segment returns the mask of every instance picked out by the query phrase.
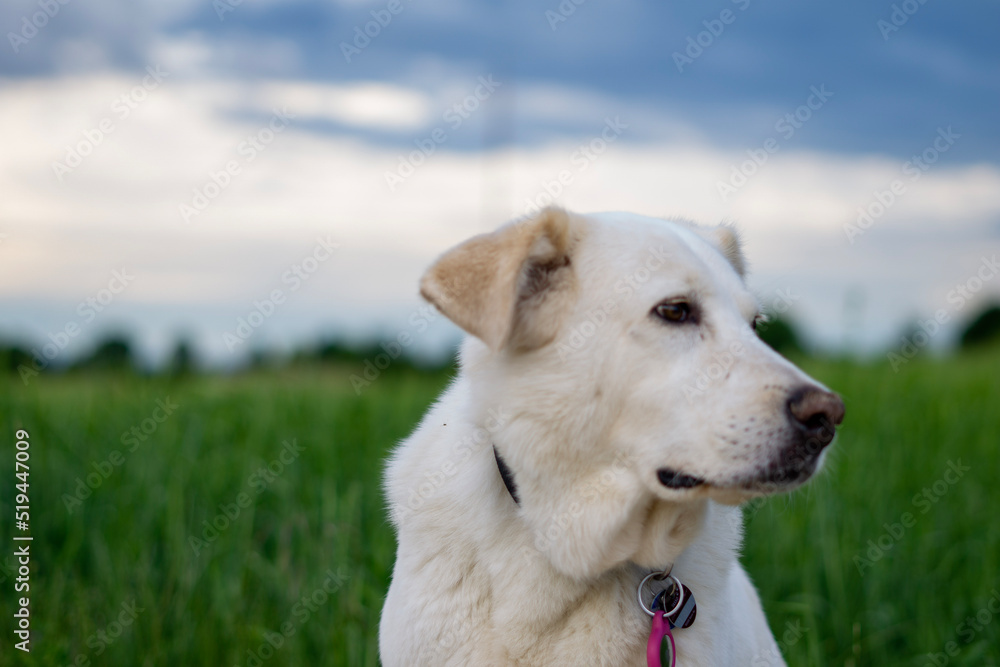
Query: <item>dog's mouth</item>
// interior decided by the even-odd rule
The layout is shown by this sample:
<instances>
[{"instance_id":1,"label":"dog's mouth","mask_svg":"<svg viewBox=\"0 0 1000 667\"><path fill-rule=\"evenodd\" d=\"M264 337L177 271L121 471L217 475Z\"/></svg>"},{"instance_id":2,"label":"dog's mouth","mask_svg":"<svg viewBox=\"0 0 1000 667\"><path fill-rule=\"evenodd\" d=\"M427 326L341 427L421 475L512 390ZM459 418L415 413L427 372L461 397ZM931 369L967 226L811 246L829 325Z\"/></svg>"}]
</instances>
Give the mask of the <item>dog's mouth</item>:
<instances>
[{"instance_id":1,"label":"dog's mouth","mask_svg":"<svg viewBox=\"0 0 1000 667\"><path fill-rule=\"evenodd\" d=\"M823 452L833 439L835 431L832 427L825 430L818 436L807 438L797 433L766 462L758 462L755 467L724 479L709 479L670 467L662 467L657 470L657 479L663 488L680 491L698 488L716 491L723 494L744 493L755 495L778 493L788 491L808 481L816 472L821 465Z\"/></svg>"},{"instance_id":2,"label":"dog's mouth","mask_svg":"<svg viewBox=\"0 0 1000 667\"><path fill-rule=\"evenodd\" d=\"M676 489L687 489L702 485L707 481L704 479L683 473L670 468L662 468L657 471L657 477L661 484L667 488Z\"/></svg>"},{"instance_id":3,"label":"dog's mouth","mask_svg":"<svg viewBox=\"0 0 1000 667\"><path fill-rule=\"evenodd\" d=\"M757 471L753 474L723 482L709 480L670 468L660 468L657 472L658 481L665 488L675 490L685 490L703 486L717 489L721 491L729 490L748 491L754 494L770 494L789 490L809 480L819 467L819 456L806 458L798 458L782 461L780 465L769 465Z\"/></svg>"},{"instance_id":4,"label":"dog's mouth","mask_svg":"<svg viewBox=\"0 0 1000 667\"><path fill-rule=\"evenodd\" d=\"M744 489L760 492L774 492L786 490L806 482L816 471L819 466L819 454L807 457L795 457L781 461L780 465L769 465L758 474L744 481L741 485Z\"/></svg>"}]
</instances>

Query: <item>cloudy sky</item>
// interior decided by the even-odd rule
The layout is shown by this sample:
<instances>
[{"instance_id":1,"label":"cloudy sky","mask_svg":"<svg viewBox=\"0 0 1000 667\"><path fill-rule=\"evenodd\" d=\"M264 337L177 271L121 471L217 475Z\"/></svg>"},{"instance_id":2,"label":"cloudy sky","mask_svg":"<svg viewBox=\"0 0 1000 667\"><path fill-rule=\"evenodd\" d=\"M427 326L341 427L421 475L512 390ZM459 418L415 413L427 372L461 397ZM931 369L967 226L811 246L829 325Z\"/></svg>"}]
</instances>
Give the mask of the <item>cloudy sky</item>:
<instances>
[{"instance_id":1,"label":"cloudy sky","mask_svg":"<svg viewBox=\"0 0 1000 667\"><path fill-rule=\"evenodd\" d=\"M252 348L293 346L333 333L354 337L413 334L415 348L438 351L456 338L455 329L423 308L415 290L420 272L442 249L551 201L579 211L623 210L736 224L743 230L756 288L765 306L785 308L813 342L826 348L892 349L906 323L943 311L949 321L931 345L946 345L959 325L1000 290L991 259L1000 253L1000 4L997 0L811 3L745 0L610 3L594 0L501 3L498 7L464 0L202 0L196 1L14 0L0 8L0 338L67 345L59 354L70 359L109 331L131 331L148 359L163 358L179 334L193 337L202 356L220 365L236 363Z\"/></svg>"}]
</instances>

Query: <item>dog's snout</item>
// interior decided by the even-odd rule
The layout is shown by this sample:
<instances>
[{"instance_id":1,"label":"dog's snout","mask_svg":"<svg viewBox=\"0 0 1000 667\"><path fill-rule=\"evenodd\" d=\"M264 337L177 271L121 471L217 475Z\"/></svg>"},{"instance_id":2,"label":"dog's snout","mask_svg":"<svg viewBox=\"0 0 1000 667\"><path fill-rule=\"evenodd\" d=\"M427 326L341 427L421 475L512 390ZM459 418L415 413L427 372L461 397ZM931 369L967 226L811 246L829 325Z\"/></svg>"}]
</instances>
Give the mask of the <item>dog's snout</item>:
<instances>
[{"instance_id":1,"label":"dog's snout","mask_svg":"<svg viewBox=\"0 0 1000 667\"><path fill-rule=\"evenodd\" d=\"M840 424L844 418L845 408L843 402L836 394L814 387L803 387L794 391L789 398L787 404L788 411L794 423L808 435L830 442L833 438L835 426Z\"/></svg>"}]
</instances>

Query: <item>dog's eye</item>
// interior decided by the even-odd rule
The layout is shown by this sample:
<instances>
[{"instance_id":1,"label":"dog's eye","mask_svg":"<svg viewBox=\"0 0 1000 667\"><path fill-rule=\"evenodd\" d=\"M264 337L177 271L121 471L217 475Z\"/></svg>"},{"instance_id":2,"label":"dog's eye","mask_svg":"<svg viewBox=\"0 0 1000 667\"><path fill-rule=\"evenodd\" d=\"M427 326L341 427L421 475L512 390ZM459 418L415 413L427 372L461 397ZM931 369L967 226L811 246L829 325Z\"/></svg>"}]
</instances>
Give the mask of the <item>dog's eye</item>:
<instances>
[{"instance_id":1,"label":"dog's eye","mask_svg":"<svg viewBox=\"0 0 1000 667\"><path fill-rule=\"evenodd\" d=\"M653 311L656 316L668 322L675 323L682 323L691 319L691 306L687 302L680 301L676 302L669 302L661 303L654 307Z\"/></svg>"},{"instance_id":2,"label":"dog's eye","mask_svg":"<svg viewBox=\"0 0 1000 667\"><path fill-rule=\"evenodd\" d=\"M751 322L751 327L754 332L758 332L758 325L766 324L768 320L767 316L763 314L757 314Z\"/></svg>"}]
</instances>

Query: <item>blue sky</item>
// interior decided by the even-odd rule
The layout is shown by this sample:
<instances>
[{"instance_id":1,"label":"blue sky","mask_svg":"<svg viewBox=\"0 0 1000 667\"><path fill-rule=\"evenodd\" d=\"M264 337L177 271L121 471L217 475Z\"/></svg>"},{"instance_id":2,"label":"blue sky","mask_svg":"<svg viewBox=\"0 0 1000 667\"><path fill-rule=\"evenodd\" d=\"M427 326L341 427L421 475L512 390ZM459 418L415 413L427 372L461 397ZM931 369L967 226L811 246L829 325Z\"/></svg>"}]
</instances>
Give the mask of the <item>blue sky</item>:
<instances>
[{"instance_id":1,"label":"blue sky","mask_svg":"<svg viewBox=\"0 0 1000 667\"><path fill-rule=\"evenodd\" d=\"M394 337L421 311L414 284L422 269L445 247L523 213L551 191L556 202L580 211L618 209L736 223L744 230L756 288L766 306L792 289L791 317L822 347L894 348L905 322L946 309L950 322L930 344L943 347L976 306L1000 294L1000 280L987 279L962 309L947 297L1000 248L1000 49L995 38L1000 2L801 3L775 2L574 3L370 2L88 2L7 2L0 11L0 133L7 149L0 159L0 336L43 341L81 318L77 306L106 288L113 271L126 267L137 276L93 321L83 322L64 354L71 357L109 329L133 329L150 357L162 356L176 333L189 333L212 362L227 365L255 346L291 346L333 331ZM224 339L276 288L288 297L244 343L231 350ZM330 237L338 248L293 294L282 276L313 253L320 238ZM456 332L438 319L414 346L440 350ZM861 209L877 212L896 184L897 195L861 234L851 234ZM182 215L214 181L226 183L202 212ZM375 35L347 60L343 44L354 44L357 28ZM402 160L415 172L392 184ZM591 159L578 151L588 145L603 149ZM609 124L618 128L603 145L598 139ZM422 144L434 153L408 158ZM553 187L562 171L570 181Z\"/></svg>"}]
</instances>

